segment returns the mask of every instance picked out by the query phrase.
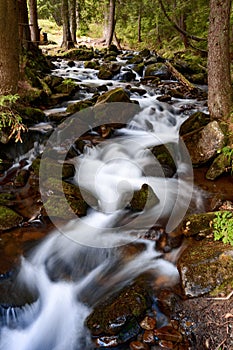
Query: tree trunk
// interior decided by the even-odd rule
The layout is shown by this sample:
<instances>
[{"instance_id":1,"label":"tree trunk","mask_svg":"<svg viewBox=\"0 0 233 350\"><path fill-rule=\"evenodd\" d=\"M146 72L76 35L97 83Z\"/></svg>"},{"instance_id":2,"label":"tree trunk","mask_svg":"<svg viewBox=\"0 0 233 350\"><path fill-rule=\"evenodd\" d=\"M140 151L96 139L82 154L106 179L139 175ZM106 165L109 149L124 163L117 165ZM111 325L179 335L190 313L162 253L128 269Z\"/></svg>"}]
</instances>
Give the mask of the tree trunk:
<instances>
[{"instance_id":1,"label":"tree trunk","mask_svg":"<svg viewBox=\"0 0 233 350\"><path fill-rule=\"evenodd\" d=\"M29 4L30 20L30 25L31 39L33 43L36 47L38 47L40 40L40 33L38 24L37 5L37 0L29 0Z\"/></svg>"},{"instance_id":2,"label":"tree trunk","mask_svg":"<svg viewBox=\"0 0 233 350\"><path fill-rule=\"evenodd\" d=\"M70 49L74 47L74 42L72 41L70 29L69 13L68 0L62 0L62 11L63 29L63 38L61 46L67 49Z\"/></svg>"},{"instance_id":3,"label":"tree trunk","mask_svg":"<svg viewBox=\"0 0 233 350\"><path fill-rule=\"evenodd\" d=\"M140 2L138 10L138 41L139 43L142 42L141 35L141 21L142 9L142 5Z\"/></svg>"},{"instance_id":4,"label":"tree trunk","mask_svg":"<svg viewBox=\"0 0 233 350\"><path fill-rule=\"evenodd\" d=\"M109 7L109 15L108 30L106 43L108 47L111 45L113 37L115 26L115 0L110 0Z\"/></svg>"},{"instance_id":5,"label":"tree trunk","mask_svg":"<svg viewBox=\"0 0 233 350\"><path fill-rule=\"evenodd\" d=\"M27 0L18 0L19 12L19 38L21 46L21 48L25 49L26 50L30 50L31 48L31 36L29 26L28 15Z\"/></svg>"},{"instance_id":6,"label":"tree trunk","mask_svg":"<svg viewBox=\"0 0 233 350\"><path fill-rule=\"evenodd\" d=\"M208 35L208 106L210 115L212 119L225 119L229 118L232 106L232 91L230 69L229 38L230 20L231 0L221 0L223 1L210 0L209 30Z\"/></svg>"},{"instance_id":7,"label":"tree trunk","mask_svg":"<svg viewBox=\"0 0 233 350\"><path fill-rule=\"evenodd\" d=\"M5 0L0 2L0 75L1 79L0 86L0 95L14 94L18 91L19 69L19 47L18 24L18 14L17 1L13 0Z\"/></svg>"},{"instance_id":8,"label":"tree trunk","mask_svg":"<svg viewBox=\"0 0 233 350\"><path fill-rule=\"evenodd\" d=\"M72 40L76 45L77 43L77 39L76 35L77 27L76 10L77 2L76 0L70 0L70 16L71 32L71 36Z\"/></svg>"}]
</instances>

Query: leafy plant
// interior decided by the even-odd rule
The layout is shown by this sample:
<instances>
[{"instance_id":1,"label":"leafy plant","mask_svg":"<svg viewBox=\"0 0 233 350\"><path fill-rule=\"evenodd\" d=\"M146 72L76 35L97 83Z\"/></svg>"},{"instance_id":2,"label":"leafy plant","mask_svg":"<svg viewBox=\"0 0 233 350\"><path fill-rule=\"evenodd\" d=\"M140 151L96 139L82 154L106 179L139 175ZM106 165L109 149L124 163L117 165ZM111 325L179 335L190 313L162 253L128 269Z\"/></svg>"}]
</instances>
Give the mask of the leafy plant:
<instances>
[{"instance_id":1,"label":"leafy plant","mask_svg":"<svg viewBox=\"0 0 233 350\"><path fill-rule=\"evenodd\" d=\"M14 95L1 95L0 98L0 131L2 131L2 129L9 129L8 135L7 136L8 140L14 136L15 137L15 141L18 142L18 141L22 142L21 136L21 132L25 131L26 129L22 122L22 119L18 113L15 109L14 106L19 97L18 93Z\"/></svg>"},{"instance_id":2,"label":"leafy plant","mask_svg":"<svg viewBox=\"0 0 233 350\"><path fill-rule=\"evenodd\" d=\"M233 148L230 147L230 146L226 146L224 147L220 150L218 151L219 155L220 153L224 155L226 159L229 164L229 169L227 168L226 170L230 170L232 174L233 172Z\"/></svg>"},{"instance_id":3,"label":"leafy plant","mask_svg":"<svg viewBox=\"0 0 233 350\"><path fill-rule=\"evenodd\" d=\"M220 211L216 213L216 217L213 220L213 226L214 240L222 240L224 244L225 243L229 243L233 246L233 213L228 211Z\"/></svg>"}]
</instances>

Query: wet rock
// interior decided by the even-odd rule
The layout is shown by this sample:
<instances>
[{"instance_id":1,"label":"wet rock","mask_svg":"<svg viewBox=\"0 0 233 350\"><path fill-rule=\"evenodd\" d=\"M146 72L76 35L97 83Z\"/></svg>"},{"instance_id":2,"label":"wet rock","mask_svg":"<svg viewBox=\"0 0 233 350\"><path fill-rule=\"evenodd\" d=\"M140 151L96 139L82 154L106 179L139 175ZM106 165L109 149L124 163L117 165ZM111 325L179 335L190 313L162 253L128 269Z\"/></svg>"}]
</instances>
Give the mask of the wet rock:
<instances>
[{"instance_id":1,"label":"wet rock","mask_svg":"<svg viewBox=\"0 0 233 350\"><path fill-rule=\"evenodd\" d=\"M98 74L98 78L104 80L110 80L112 79L114 75L112 71L110 70L109 66L105 65L102 65L99 70Z\"/></svg>"},{"instance_id":2,"label":"wet rock","mask_svg":"<svg viewBox=\"0 0 233 350\"><path fill-rule=\"evenodd\" d=\"M199 129L207 125L210 121L210 116L200 111L193 113L187 120L186 118L185 122L181 125L180 130L180 134L181 136L191 132Z\"/></svg>"},{"instance_id":3,"label":"wet rock","mask_svg":"<svg viewBox=\"0 0 233 350\"><path fill-rule=\"evenodd\" d=\"M19 106L18 110L24 124L31 125L37 123L44 122L46 119L45 113L39 109L38 108L28 107Z\"/></svg>"},{"instance_id":4,"label":"wet rock","mask_svg":"<svg viewBox=\"0 0 233 350\"><path fill-rule=\"evenodd\" d=\"M172 326L168 325L155 330L154 329L154 334L160 339L158 340L163 340L169 342L179 343L182 342L183 338L181 333L173 328Z\"/></svg>"},{"instance_id":5,"label":"wet rock","mask_svg":"<svg viewBox=\"0 0 233 350\"><path fill-rule=\"evenodd\" d=\"M224 153L221 153L220 155L216 157L208 170L206 174L206 178L209 180L214 180L220 176L228 171L232 171L233 157L232 155L232 160L229 156L228 158Z\"/></svg>"},{"instance_id":6,"label":"wet rock","mask_svg":"<svg viewBox=\"0 0 233 350\"><path fill-rule=\"evenodd\" d=\"M190 154L191 159L193 164L197 166L205 163L211 159L216 155L217 151L223 147L225 143L225 136L218 122L216 121L212 121L205 126L201 129L192 132L183 136L183 139Z\"/></svg>"},{"instance_id":7,"label":"wet rock","mask_svg":"<svg viewBox=\"0 0 233 350\"><path fill-rule=\"evenodd\" d=\"M139 64L143 62L143 57L142 57L139 55L135 55L135 56L129 59L126 63L127 64Z\"/></svg>"},{"instance_id":8,"label":"wet rock","mask_svg":"<svg viewBox=\"0 0 233 350\"><path fill-rule=\"evenodd\" d=\"M176 170L176 166L174 161L173 152L174 152L170 146L168 145L159 145L161 146L157 146L152 149L152 153L159 162L162 168L163 174L166 177L171 177L175 174ZM152 174L155 175L156 173ZM160 175L161 176L159 173L158 176Z\"/></svg>"},{"instance_id":9,"label":"wet rock","mask_svg":"<svg viewBox=\"0 0 233 350\"><path fill-rule=\"evenodd\" d=\"M166 95L162 95L158 97L157 96L157 100L161 102L167 102L171 101L171 96L168 94L164 94Z\"/></svg>"},{"instance_id":10,"label":"wet rock","mask_svg":"<svg viewBox=\"0 0 233 350\"><path fill-rule=\"evenodd\" d=\"M153 330L146 330L143 335L143 343L150 344L150 345L155 344L155 342L156 338L155 338Z\"/></svg>"},{"instance_id":11,"label":"wet rock","mask_svg":"<svg viewBox=\"0 0 233 350\"><path fill-rule=\"evenodd\" d=\"M109 91L103 94L98 98L97 103L96 105L105 103L116 102L124 102L131 103L130 99L127 93L124 88L119 87Z\"/></svg>"},{"instance_id":12,"label":"wet rock","mask_svg":"<svg viewBox=\"0 0 233 350\"><path fill-rule=\"evenodd\" d=\"M79 86L73 81L70 79L66 79L59 85L54 88L55 93L68 94L70 96L75 93L75 92L79 90Z\"/></svg>"},{"instance_id":13,"label":"wet rock","mask_svg":"<svg viewBox=\"0 0 233 350\"><path fill-rule=\"evenodd\" d=\"M7 205L5 206L9 205L8 206L13 204L15 199L16 199L15 194L11 193L0 193L0 205Z\"/></svg>"},{"instance_id":14,"label":"wet rock","mask_svg":"<svg viewBox=\"0 0 233 350\"><path fill-rule=\"evenodd\" d=\"M0 206L0 231L4 231L16 227L23 221L23 217L21 216L11 209L5 206L1 205Z\"/></svg>"},{"instance_id":15,"label":"wet rock","mask_svg":"<svg viewBox=\"0 0 233 350\"><path fill-rule=\"evenodd\" d=\"M215 218L215 212L211 212L209 213L191 214L184 219L181 225L181 232L187 237L195 236L199 235L198 236L203 238L212 233L213 229L212 228L213 219Z\"/></svg>"},{"instance_id":16,"label":"wet rock","mask_svg":"<svg viewBox=\"0 0 233 350\"><path fill-rule=\"evenodd\" d=\"M144 63L139 63L141 64L134 64L133 66L133 70L138 74L141 76L143 76L144 68L145 67Z\"/></svg>"},{"instance_id":17,"label":"wet rock","mask_svg":"<svg viewBox=\"0 0 233 350\"><path fill-rule=\"evenodd\" d=\"M30 174L30 172L28 170L24 169L19 169L21 170L17 171L16 176L14 180L14 186L18 187L22 187L25 186L29 178Z\"/></svg>"},{"instance_id":18,"label":"wet rock","mask_svg":"<svg viewBox=\"0 0 233 350\"><path fill-rule=\"evenodd\" d=\"M118 79L120 80L118 81L123 81L128 82L132 81L136 78L136 74L130 69L128 68L129 69L124 68L126 69L123 69Z\"/></svg>"},{"instance_id":19,"label":"wet rock","mask_svg":"<svg viewBox=\"0 0 233 350\"><path fill-rule=\"evenodd\" d=\"M54 174L58 174L60 169L60 166L56 160L48 157L43 159L43 169L44 173L43 175L48 178L52 175ZM62 178L65 179L70 178L74 176L74 168L72 164L70 164L64 163L62 169ZM29 168L38 176L39 176L40 164L40 158L36 158L32 163L31 167Z\"/></svg>"},{"instance_id":20,"label":"wet rock","mask_svg":"<svg viewBox=\"0 0 233 350\"><path fill-rule=\"evenodd\" d=\"M156 326L156 319L150 316L146 316L140 323L141 328L147 330L153 330Z\"/></svg>"},{"instance_id":21,"label":"wet rock","mask_svg":"<svg viewBox=\"0 0 233 350\"><path fill-rule=\"evenodd\" d=\"M101 304L97 305L92 313L88 317L86 321L87 326L90 330L92 335L96 336L101 334L110 335L114 335L118 334L123 330L127 333L131 329L136 327L138 333L140 328L138 324L137 320L141 318L145 312L150 303L148 295L144 288L136 284L127 287L116 296L108 300ZM132 331L130 336L135 336L135 331Z\"/></svg>"},{"instance_id":22,"label":"wet rock","mask_svg":"<svg viewBox=\"0 0 233 350\"><path fill-rule=\"evenodd\" d=\"M166 80L170 79L171 75L168 69L165 64L161 63L154 63L156 64L151 64L146 67L145 73L145 77L150 76L150 77L153 76L157 77L161 79Z\"/></svg>"},{"instance_id":23,"label":"wet rock","mask_svg":"<svg viewBox=\"0 0 233 350\"><path fill-rule=\"evenodd\" d=\"M229 289L233 282L232 272L233 266L233 248L220 242L215 242L207 240L204 240L200 243L193 241L192 242L183 253L178 261L177 266L180 274L182 287L184 294L188 297L197 297L214 291L221 292L228 294Z\"/></svg>"},{"instance_id":24,"label":"wet rock","mask_svg":"<svg viewBox=\"0 0 233 350\"><path fill-rule=\"evenodd\" d=\"M50 75L47 76L43 79L45 83L49 86L52 91L54 92L55 87L61 84L62 84L63 80L63 78L61 77Z\"/></svg>"},{"instance_id":25,"label":"wet rock","mask_svg":"<svg viewBox=\"0 0 233 350\"><path fill-rule=\"evenodd\" d=\"M145 209L146 206L146 208L150 208L152 207L158 203L158 199L151 188L151 187L146 184L144 184L139 191L135 191L133 197L130 202L131 209L135 211L141 211Z\"/></svg>"},{"instance_id":26,"label":"wet rock","mask_svg":"<svg viewBox=\"0 0 233 350\"><path fill-rule=\"evenodd\" d=\"M84 63L84 67L87 69L99 69L99 65L100 66L98 61L94 60L90 61L85 61Z\"/></svg>"},{"instance_id":27,"label":"wet rock","mask_svg":"<svg viewBox=\"0 0 233 350\"><path fill-rule=\"evenodd\" d=\"M90 60L94 58L94 52L92 48L88 48L88 47L83 46L78 48L72 49L68 51L63 54L63 58L68 58L74 60L82 61L86 61Z\"/></svg>"},{"instance_id":28,"label":"wet rock","mask_svg":"<svg viewBox=\"0 0 233 350\"><path fill-rule=\"evenodd\" d=\"M130 350L148 350L150 349L148 345L139 341L132 341L130 344Z\"/></svg>"},{"instance_id":29,"label":"wet rock","mask_svg":"<svg viewBox=\"0 0 233 350\"><path fill-rule=\"evenodd\" d=\"M85 100L83 101L79 101L75 103L68 105L66 112L69 114L73 114L82 110L89 107L93 106L95 104L91 101L89 100Z\"/></svg>"},{"instance_id":30,"label":"wet rock","mask_svg":"<svg viewBox=\"0 0 233 350\"><path fill-rule=\"evenodd\" d=\"M75 67L75 62L72 60L71 60L67 62L67 66L70 67Z\"/></svg>"},{"instance_id":31,"label":"wet rock","mask_svg":"<svg viewBox=\"0 0 233 350\"><path fill-rule=\"evenodd\" d=\"M145 65L149 65L153 64L158 63L157 58L156 56L153 56L145 60Z\"/></svg>"},{"instance_id":32,"label":"wet rock","mask_svg":"<svg viewBox=\"0 0 233 350\"><path fill-rule=\"evenodd\" d=\"M150 56L151 54L149 49L146 48L144 49L139 52L139 56L144 57L146 58Z\"/></svg>"},{"instance_id":33,"label":"wet rock","mask_svg":"<svg viewBox=\"0 0 233 350\"><path fill-rule=\"evenodd\" d=\"M132 93L137 93L141 96L145 95L147 93L146 89L145 89L138 87L131 87L130 90Z\"/></svg>"}]
</instances>

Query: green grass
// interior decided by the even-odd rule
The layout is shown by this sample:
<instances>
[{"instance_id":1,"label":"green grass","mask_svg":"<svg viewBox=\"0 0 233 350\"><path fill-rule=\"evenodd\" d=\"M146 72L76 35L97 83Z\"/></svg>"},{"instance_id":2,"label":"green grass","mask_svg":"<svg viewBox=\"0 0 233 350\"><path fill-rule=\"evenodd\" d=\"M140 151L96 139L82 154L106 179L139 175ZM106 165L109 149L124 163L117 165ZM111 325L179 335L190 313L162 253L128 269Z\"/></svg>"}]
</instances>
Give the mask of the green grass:
<instances>
[{"instance_id":1,"label":"green grass","mask_svg":"<svg viewBox=\"0 0 233 350\"><path fill-rule=\"evenodd\" d=\"M54 22L50 20L40 19L37 21L39 22L39 26L41 29L41 33L46 32L48 35L48 40L54 42L59 45L61 44L62 40L62 27L60 27Z\"/></svg>"}]
</instances>

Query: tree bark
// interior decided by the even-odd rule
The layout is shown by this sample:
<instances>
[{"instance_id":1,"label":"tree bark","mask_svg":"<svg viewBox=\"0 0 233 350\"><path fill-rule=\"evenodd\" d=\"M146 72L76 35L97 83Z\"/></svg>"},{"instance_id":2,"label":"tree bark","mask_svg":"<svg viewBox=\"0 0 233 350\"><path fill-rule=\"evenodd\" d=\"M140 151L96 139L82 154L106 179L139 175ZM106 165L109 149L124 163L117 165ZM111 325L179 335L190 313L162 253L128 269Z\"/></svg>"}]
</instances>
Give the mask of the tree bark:
<instances>
[{"instance_id":1,"label":"tree bark","mask_svg":"<svg viewBox=\"0 0 233 350\"><path fill-rule=\"evenodd\" d=\"M111 45L113 37L115 26L115 0L110 0L109 7L109 15L108 30L106 43L108 47Z\"/></svg>"},{"instance_id":2,"label":"tree bark","mask_svg":"<svg viewBox=\"0 0 233 350\"><path fill-rule=\"evenodd\" d=\"M72 40L76 45L77 43L77 36L76 38L77 24L76 11L77 1L75 0L70 0L70 20L71 36Z\"/></svg>"},{"instance_id":3,"label":"tree bark","mask_svg":"<svg viewBox=\"0 0 233 350\"><path fill-rule=\"evenodd\" d=\"M19 37L21 48L22 48L26 50L30 50L31 48L31 37L29 25L28 15L27 0L18 0L19 12Z\"/></svg>"},{"instance_id":4,"label":"tree bark","mask_svg":"<svg viewBox=\"0 0 233 350\"><path fill-rule=\"evenodd\" d=\"M70 29L69 12L68 0L62 0L62 11L63 29L63 38L61 46L67 49L70 49L74 47L74 43L72 40Z\"/></svg>"},{"instance_id":5,"label":"tree bark","mask_svg":"<svg viewBox=\"0 0 233 350\"><path fill-rule=\"evenodd\" d=\"M0 2L0 78L0 95L14 94L18 91L19 69L19 52L18 17L18 5L17 1L13 0L5 0Z\"/></svg>"},{"instance_id":6,"label":"tree bark","mask_svg":"<svg viewBox=\"0 0 233 350\"><path fill-rule=\"evenodd\" d=\"M138 41L139 43L142 42L141 33L141 20L142 10L142 6L141 2L140 2L138 10Z\"/></svg>"},{"instance_id":7,"label":"tree bark","mask_svg":"<svg viewBox=\"0 0 233 350\"><path fill-rule=\"evenodd\" d=\"M230 20L231 0L210 0L209 30L208 35L208 106L210 115L212 119L228 119L232 108L232 102L233 102L231 81L230 68L230 55L229 51L230 37L229 33L230 27Z\"/></svg>"},{"instance_id":8,"label":"tree bark","mask_svg":"<svg viewBox=\"0 0 233 350\"><path fill-rule=\"evenodd\" d=\"M37 5L37 0L29 0L29 5L30 21L30 25L31 39L33 43L36 47L38 47L40 40L40 33L38 24Z\"/></svg>"}]
</instances>

